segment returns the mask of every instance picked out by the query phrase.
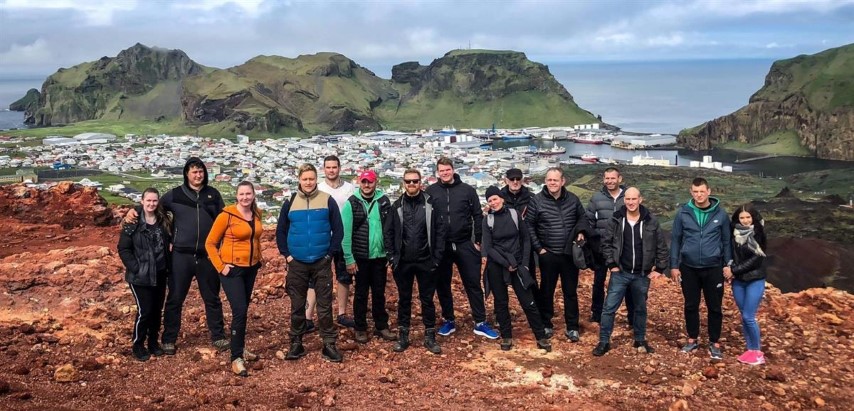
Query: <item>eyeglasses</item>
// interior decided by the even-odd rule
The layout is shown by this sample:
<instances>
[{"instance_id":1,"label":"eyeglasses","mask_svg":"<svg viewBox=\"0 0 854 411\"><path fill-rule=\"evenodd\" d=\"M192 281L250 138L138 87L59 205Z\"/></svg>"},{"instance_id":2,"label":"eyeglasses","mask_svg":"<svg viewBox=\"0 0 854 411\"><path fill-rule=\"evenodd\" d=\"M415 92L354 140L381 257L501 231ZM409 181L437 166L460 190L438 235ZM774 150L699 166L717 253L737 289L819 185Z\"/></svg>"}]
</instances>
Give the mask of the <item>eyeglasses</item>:
<instances>
[{"instance_id":1,"label":"eyeglasses","mask_svg":"<svg viewBox=\"0 0 854 411\"><path fill-rule=\"evenodd\" d=\"M361 183L365 184L367 184L365 183L370 184L374 183L374 182L367 179L363 179L362 178Z\"/></svg>"},{"instance_id":2,"label":"eyeglasses","mask_svg":"<svg viewBox=\"0 0 854 411\"><path fill-rule=\"evenodd\" d=\"M520 181L523 179L520 177L508 177L508 180L511 181Z\"/></svg>"},{"instance_id":3,"label":"eyeglasses","mask_svg":"<svg viewBox=\"0 0 854 411\"><path fill-rule=\"evenodd\" d=\"M404 179L404 183L412 185L412 184L416 184L420 183L420 179Z\"/></svg>"}]
</instances>

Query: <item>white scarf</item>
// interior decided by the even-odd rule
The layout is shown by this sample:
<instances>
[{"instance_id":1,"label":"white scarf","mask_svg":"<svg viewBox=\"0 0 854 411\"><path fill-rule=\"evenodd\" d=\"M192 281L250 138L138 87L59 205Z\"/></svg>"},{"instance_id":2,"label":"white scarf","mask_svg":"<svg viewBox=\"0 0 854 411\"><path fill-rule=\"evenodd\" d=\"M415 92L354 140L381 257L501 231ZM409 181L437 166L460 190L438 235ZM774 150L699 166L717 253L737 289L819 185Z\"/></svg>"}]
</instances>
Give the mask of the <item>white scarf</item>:
<instances>
[{"instance_id":1,"label":"white scarf","mask_svg":"<svg viewBox=\"0 0 854 411\"><path fill-rule=\"evenodd\" d=\"M752 225L746 227L740 224L736 224L733 234L736 243L740 245L747 245L748 249L756 255L765 257L765 253L755 239L754 226Z\"/></svg>"}]
</instances>

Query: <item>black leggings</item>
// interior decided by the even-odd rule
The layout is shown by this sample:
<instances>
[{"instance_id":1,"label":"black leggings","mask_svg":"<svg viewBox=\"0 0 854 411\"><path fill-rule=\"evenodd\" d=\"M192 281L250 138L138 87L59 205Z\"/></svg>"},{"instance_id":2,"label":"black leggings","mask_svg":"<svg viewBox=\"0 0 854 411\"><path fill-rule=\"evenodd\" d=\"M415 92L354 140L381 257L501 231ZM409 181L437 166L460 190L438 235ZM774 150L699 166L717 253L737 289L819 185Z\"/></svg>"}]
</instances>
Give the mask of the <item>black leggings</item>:
<instances>
[{"instance_id":1,"label":"black leggings","mask_svg":"<svg viewBox=\"0 0 854 411\"><path fill-rule=\"evenodd\" d=\"M242 358L244 350L248 308L250 301L259 266L258 265L251 267L231 267L227 276L221 275L220 282L231 307L232 315L231 328L231 360Z\"/></svg>"},{"instance_id":2,"label":"black leggings","mask_svg":"<svg viewBox=\"0 0 854 411\"><path fill-rule=\"evenodd\" d=\"M503 277L507 269L496 263L488 261L486 273L488 277L490 289L494 297L494 313L499 325L502 338L512 338L512 328L509 304L508 284L506 284ZM537 288L533 285L528 288L524 288L516 272L510 273L511 284L535 337L539 340L545 338L544 326L532 291Z\"/></svg>"}]
</instances>

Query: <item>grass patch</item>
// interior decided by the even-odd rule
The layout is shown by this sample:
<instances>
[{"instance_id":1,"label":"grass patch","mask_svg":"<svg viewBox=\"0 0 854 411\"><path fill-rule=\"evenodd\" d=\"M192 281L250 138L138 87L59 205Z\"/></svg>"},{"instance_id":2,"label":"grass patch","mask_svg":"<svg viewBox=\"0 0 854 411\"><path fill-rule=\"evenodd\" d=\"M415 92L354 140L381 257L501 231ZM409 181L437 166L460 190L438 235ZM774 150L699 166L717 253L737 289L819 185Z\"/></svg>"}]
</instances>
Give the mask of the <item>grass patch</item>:
<instances>
[{"instance_id":1,"label":"grass patch","mask_svg":"<svg viewBox=\"0 0 854 411\"><path fill-rule=\"evenodd\" d=\"M773 154L785 156L807 156L812 153L805 147L801 145L800 138L796 132L791 130L775 132L774 133L753 144L744 143L737 141L731 141L719 146L724 148L760 154Z\"/></svg>"}]
</instances>

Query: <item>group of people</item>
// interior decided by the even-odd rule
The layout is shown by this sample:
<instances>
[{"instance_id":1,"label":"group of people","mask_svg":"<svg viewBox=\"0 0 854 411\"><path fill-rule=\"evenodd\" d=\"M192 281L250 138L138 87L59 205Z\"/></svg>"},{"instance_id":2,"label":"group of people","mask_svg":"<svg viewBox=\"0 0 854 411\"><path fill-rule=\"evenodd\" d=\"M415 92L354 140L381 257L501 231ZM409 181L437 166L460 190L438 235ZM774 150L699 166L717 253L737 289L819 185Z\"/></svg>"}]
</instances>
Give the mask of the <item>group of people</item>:
<instances>
[{"instance_id":1,"label":"group of people","mask_svg":"<svg viewBox=\"0 0 854 411\"><path fill-rule=\"evenodd\" d=\"M425 350L436 355L442 352L437 336L450 336L458 327L452 291L453 267L457 266L470 309L472 333L490 339L500 339L501 350L512 350L513 342L508 287L512 287L540 349L550 352L555 326L554 294L560 279L564 301L565 338L574 343L580 340L578 292L579 262L573 250L587 243L594 280L590 322L600 322L600 337L592 355L601 356L610 350L610 339L619 306L625 298L636 349L650 353L654 351L646 339L647 297L651 280L670 270L672 280L682 285L688 342L681 350L689 353L699 348L699 305L702 292L708 311L709 354L714 359L722 359L721 337L723 284L730 281L741 315L748 350L737 359L746 364L764 364L755 314L764 291L765 238L760 213L749 204L738 208L730 220L702 177L692 181L691 200L679 209L674 220L669 251L656 218L644 205L639 189L624 186L618 168L605 169L603 189L594 195L586 209L576 195L567 190L563 169L548 169L543 190L535 194L526 187L520 169L507 170L504 188L490 187L486 190L487 209L484 213L476 189L461 181L450 158L440 158L436 165L438 182L425 188L420 170L406 169L401 182L403 194L393 202L377 187L378 175L370 169L358 173L355 186L340 177L340 159L329 155L323 162L324 181L318 181L318 170L310 163L298 167L298 190L283 203L276 228L276 245L286 264L285 289L291 301L288 360L297 360L307 354L302 337L319 330L324 360L341 362L336 325L353 328L356 342L364 345L373 336L393 343L394 352L403 352L410 346L413 287L417 282ZM236 375L248 376L246 363L258 357L245 348L246 321L249 303L261 260L262 218L251 181L238 184L235 204L226 207L219 192L208 184L208 172L203 162L194 156L184 165L184 183L161 196L153 187L144 191L141 205L126 214L118 247L138 310L133 329L133 357L144 362L152 355L175 355L183 304L194 276L198 283L213 346L222 351L231 349L231 369ZM397 329L392 331L384 293L390 268L398 291ZM219 288L223 289L233 312L229 339L225 336ZM485 299L492 295L497 330L487 321ZM352 318L347 315L350 286L354 285ZM439 297L442 321L438 323L434 295ZM374 331L368 332L368 299ZM162 316L164 333L159 337Z\"/></svg>"}]
</instances>

